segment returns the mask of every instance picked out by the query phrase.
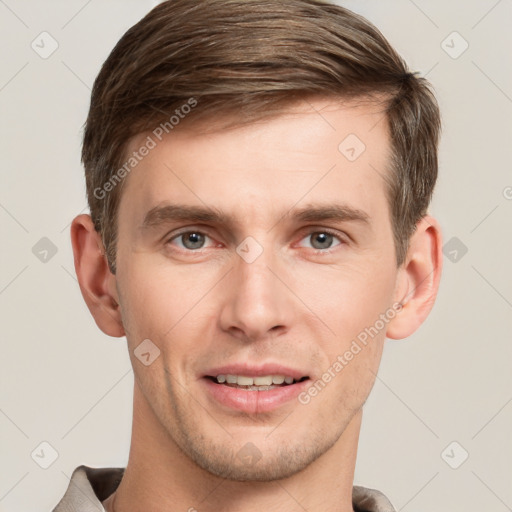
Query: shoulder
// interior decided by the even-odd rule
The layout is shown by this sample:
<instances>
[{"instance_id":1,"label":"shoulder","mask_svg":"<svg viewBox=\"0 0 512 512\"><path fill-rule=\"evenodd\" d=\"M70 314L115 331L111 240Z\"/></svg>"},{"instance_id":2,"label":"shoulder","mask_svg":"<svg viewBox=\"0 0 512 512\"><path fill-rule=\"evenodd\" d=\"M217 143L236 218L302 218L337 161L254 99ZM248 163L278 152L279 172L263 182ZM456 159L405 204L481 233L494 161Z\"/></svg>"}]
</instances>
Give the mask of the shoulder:
<instances>
[{"instance_id":1,"label":"shoulder","mask_svg":"<svg viewBox=\"0 0 512 512\"><path fill-rule=\"evenodd\" d=\"M64 495L52 512L64 512L73 511L88 512L89 510L97 512L99 504L114 492L121 480L124 473L124 468L95 468L84 465L79 465L73 472L66 491Z\"/></svg>"},{"instance_id":2,"label":"shoulder","mask_svg":"<svg viewBox=\"0 0 512 512\"><path fill-rule=\"evenodd\" d=\"M353 506L355 512L396 512L396 510L386 496L379 490L361 486L353 485Z\"/></svg>"}]
</instances>

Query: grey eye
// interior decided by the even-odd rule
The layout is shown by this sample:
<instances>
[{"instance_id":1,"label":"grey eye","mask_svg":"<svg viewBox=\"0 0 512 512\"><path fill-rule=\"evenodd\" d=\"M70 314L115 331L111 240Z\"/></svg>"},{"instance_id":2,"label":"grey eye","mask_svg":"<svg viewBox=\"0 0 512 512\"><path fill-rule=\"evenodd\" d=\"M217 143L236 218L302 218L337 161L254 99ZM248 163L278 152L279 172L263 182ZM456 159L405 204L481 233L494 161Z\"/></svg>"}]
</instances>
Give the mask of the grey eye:
<instances>
[{"instance_id":1,"label":"grey eye","mask_svg":"<svg viewBox=\"0 0 512 512\"><path fill-rule=\"evenodd\" d=\"M334 235L324 232L314 232L307 236L311 239L313 248L318 249L326 249L331 247L334 237Z\"/></svg>"},{"instance_id":2,"label":"grey eye","mask_svg":"<svg viewBox=\"0 0 512 512\"><path fill-rule=\"evenodd\" d=\"M204 245L205 239L205 235L197 232L191 232L183 233L176 238L182 241L184 247L188 249L196 249L200 248Z\"/></svg>"}]
</instances>

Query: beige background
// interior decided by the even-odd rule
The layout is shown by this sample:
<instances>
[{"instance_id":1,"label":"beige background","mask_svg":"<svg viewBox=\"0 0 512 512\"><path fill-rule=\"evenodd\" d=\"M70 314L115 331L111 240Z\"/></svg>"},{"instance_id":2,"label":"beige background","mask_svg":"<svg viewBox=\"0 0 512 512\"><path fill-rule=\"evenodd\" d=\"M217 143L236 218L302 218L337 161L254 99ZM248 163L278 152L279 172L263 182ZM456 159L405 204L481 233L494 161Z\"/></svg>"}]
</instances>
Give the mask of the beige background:
<instances>
[{"instance_id":1,"label":"beige background","mask_svg":"<svg viewBox=\"0 0 512 512\"><path fill-rule=\"evenodd\" d=\"M440 177L431 212L441 221L446 246L443 277L437 303L425 324L409 340L387 341L379 376L365 409L354 483L383 490L399 511L504 511L512 509L512 342L512 168L510 159L512 104L511 36L512 4L509 0L447 1L405 0L357 0L339 2L373 20L414 69L433 82L443 111L444 131L440 154ZM82 125L87 113L91 85L105 58L121 35L157 2L146 0L78 0L56 1L0 0L0 123L2 147L0 202L0 221L3 244L0 254L0 304L2 332L0 367L0 510L18 512L51 510L63 495L73 469L80 464L95 466L126 466L129 445L133 377L124 339L110 338L97 329L81 297L74 273L68 227L74 215L86 210L84 177L79 158ZM45 30L59 43L56 51L44 60L30 45ZM41 442L49 443L59 456L47 470L39 466L50 461L51 448ZM456 469L450 468L460 463L466 451L470 456ZM39 260L47 249L46 262Z\"/></svg>"}]
</instances>

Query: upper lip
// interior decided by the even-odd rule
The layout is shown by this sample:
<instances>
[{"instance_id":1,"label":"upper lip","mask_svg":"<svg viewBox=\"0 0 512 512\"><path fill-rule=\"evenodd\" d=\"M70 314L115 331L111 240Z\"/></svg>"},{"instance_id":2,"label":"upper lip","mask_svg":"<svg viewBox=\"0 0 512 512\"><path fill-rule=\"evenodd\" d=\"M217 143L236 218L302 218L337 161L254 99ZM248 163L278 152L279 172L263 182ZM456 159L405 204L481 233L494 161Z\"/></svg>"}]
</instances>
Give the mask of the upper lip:
<instances>
[{"instance_id":1,"label":"upper lip","mask_svg":"<svg viewBox=\"0 0 512 512\"><path fill-rule=\"evenodd\" d=\"M234 363L236 364L224 365L209 370L202 376L207 377L215 377L219 375L232 375L252 377L274 375L279 375L292 377L296 380L309 376L307 372L297 369L292 368L276 363L267 363L259 365L254 365L245 363Z\"/></svg>"}]
</instances>

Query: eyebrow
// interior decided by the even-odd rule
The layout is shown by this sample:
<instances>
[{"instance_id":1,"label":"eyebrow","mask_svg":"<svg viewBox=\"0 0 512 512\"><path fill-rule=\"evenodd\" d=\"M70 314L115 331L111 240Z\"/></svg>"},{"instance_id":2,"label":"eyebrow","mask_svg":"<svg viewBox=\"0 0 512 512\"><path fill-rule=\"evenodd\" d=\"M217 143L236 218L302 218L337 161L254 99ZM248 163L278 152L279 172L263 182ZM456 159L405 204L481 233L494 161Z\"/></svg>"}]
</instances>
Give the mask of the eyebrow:
<instances>
[{"instance_id":1,"label":"eyebrow","mask_svg":"<svg viewBox=\"0 0 512 512\"><path fill-rule=\"evenodd\" d=\"M146 214L140 229L143 231L176 221L205 222L222 225L233 226L238 224L236 218L214 207L177 204L163 204L150 209ZM341 222L351 221L360 223L367 226L371 225L370 216L364 211L345 204L329 203L320 205L308 204L299 208L293 208L281 216L279 220L294 220L298 222L336 221Z\"/></svg>"}]
</instances>

